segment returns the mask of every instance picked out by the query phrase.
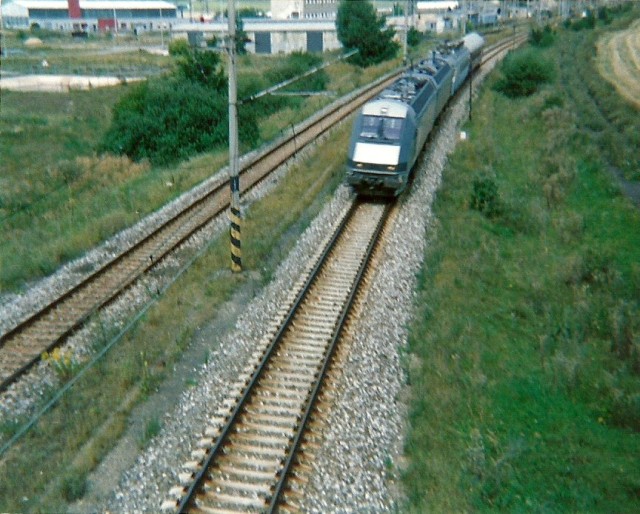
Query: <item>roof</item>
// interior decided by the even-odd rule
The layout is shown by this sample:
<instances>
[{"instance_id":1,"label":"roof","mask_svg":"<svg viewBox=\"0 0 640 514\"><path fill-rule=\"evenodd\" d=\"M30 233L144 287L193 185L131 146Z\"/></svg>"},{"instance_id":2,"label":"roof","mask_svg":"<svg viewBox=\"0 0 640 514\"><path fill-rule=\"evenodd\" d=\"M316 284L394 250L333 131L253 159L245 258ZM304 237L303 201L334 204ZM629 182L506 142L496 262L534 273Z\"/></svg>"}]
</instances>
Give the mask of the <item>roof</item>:
<instances>
[{"instance_id":1,"label":"roof","mask_svg":"<svg viewBox=\"0 0 640 514\"><path fill-rule=\"evenodd\" d=\"M335 20L309 20L305 19L291 20L277 20L257 18L243 18L243 30L246 32L285 32L308 31L336 32L336 24ZM192 23L185 19L183 24L179 22L173 25L174 32L199 30L205 32L226 32L228 29L228 21L221 22L217 21L201 23Z\"/></svg>"},{"instance_id":2,"label":"roof","mask_svg":"<svg viewBox=\"0 0 640 514\"><path fill-rule=\"evenodd\" d=\"M167 1L161 0L80 0L80 8L84 10L95 9L176 9L175 5ZM53 9L68 10L69 5L67 0L16 0L6 7L13 5L23 7L29 9Z\"/></svg>"},{"instance_id":3,"label":"roof","mask_svg":"<svg viewBox=\"0 0 640 514\"><path fill-rule=\"evenodd\" d=\"M385 99L376 99L365 104L362 109L362 114L377 116L383 115L388 117L403 118L407 118L408 105L400 101Z\"/></svg>"},{"instance_id":4,"label":"roof","mask_svg":"<svg viewBox=\"0 0 640 514\"><path fill-rule=\"evenodd\" d=\"M453 10L459 8L460 1L417 1L417 12L434 11L434 10L441 11L451 9Z\"/></svg>"}]
</instances>

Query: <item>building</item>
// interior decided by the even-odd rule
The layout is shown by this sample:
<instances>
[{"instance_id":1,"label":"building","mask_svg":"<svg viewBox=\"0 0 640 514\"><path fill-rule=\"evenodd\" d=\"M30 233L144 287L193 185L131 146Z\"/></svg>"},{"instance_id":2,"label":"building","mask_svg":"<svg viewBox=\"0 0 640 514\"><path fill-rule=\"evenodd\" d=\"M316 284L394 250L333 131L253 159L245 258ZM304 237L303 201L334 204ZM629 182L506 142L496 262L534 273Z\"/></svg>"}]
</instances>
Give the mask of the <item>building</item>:
<instances>
[{"instance_id":1,"label":"building","mask_svg":"<svg viewBox=\"0 0 640 514\"><path fill-rule=\"evenodd\" d=\"M245 46L248 53L267 54L289 53L297 51L306 52L320 52L340 49L342 45L338 40L335 20L318 21L305 19L273 20L268 19L243 19L243 30L246 34L249 41ZM228 30L228 24L225 20L201 23L176 23L172 29L172 37L186 39L193 45L200 45L214 36L219 40L223 40Z\"/></svg>"},{"instance_id":2,"label":"building","mask_svg":"<svg viewBox=\"0 0 640 514\"><path fill-rule=\"evenodd\" d=\"M314 20L335 20L339 3L339 0L271 0L271 17L275 20L295 19Z\"/></svg>"},{"instance_id":3,"label":"building","mask_svg":"<svg viewBox=\"0 0 640 514\"><path fill-rule=\"evenodd\" d=\"M4 27L16 29L27 29L36 24L44 29L75 32L120 31L158 30L162 28L170 29L177 19L177 9L175 5L163 0L16 0L9 4L1 6Z\"/></svg>"}]
</instances>

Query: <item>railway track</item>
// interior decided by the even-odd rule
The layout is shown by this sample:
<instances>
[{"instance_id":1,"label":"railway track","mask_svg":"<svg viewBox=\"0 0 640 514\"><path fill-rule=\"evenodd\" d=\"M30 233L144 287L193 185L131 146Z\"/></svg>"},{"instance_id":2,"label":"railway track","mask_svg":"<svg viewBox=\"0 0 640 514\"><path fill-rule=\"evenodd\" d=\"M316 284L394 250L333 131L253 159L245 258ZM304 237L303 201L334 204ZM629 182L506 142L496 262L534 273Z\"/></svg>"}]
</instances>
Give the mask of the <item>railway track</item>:
<instances>
[{"instance_id":1,"label":"railway track","mask_svg":"<svg viewBox=\"0 0 640 514\"><path fill-rule=\"evenodd\" d=\"M350 303L342 299L354 296L361 276L369 257L353 257L368 254L375 240L369 233L379 233L388 211L380 215L382 205L360 203L348 225L360 224L359 228L349 228L333 235L332 244L345 239L350 244L347 257L336 249L326 250L321 261L315 268L268 348L258 356L259 363L234 385L224 405L209 422L190 461L185 463L179 475L181 483L170 491L169 498L163 505L163 510L178 512L251 512L296 511L302 494L299 484L304 483L308 467L308 452L296 455L302 440L313 439L305 431L328 364L339 340ZM483 63L525 40L527 36L520 36L514 41L495 45L487 51ZM377 209L375 215L363 209Z\"/></svg>"},{"instance_id":2,"label":"railway track","mask_svg":"<svg viewBox=\"0 0 640 514\"><path fill-rule=\"evenodd\" d=\"M0 336L0 393L39 361L42 354L60 345L72 334L83 326L97 311L113 301L145 274L191 237L226 210L229 205L229 180L221 180L180 212L131 247L127 249L87 277L81 282ZM243 164L240 170L241 182L241 193L247 192L295 154L348 116L367 100L395 79L399 71L386 76L359 93L337 102L323 112L293 130L291 135L284 137L271 147L261 152Z\"/></svg>"},{"instance_id":3,"label":"railway track","mask_svg":"<svg viewBox=\"0 0 640 514\"><path fill-rule=\"evenodd\" d=\"M338 346L348 313L393 204L356 202L345 216L316 263L310 271L272 340L263 351L255 355L257 363L249 368L247 376L237 381L224 407L211 419L192 461L185 464L185 472L180 474L183 484L172 489L170 498L162 509L183 512L257 512L272 511L286 504L295 510L295 493L287 489L286 482L299 464L296 453L301 445L329 366Z\"/></svg>"},{"instance_id":4,"label":"railway track","mask_svg":"<svg viewBox=\"0 0 640 514\"><path fill-rule=\"evenodd\" d=\"M0 336L0 392L2 392L40 360L42 354L64 343L67 338L82 327L95 313L113 301L182 244L226 210L229 205L229 186L227 180L220 180L177 214L57 298L24 319ZM394 72L355 94L338 102L293 130L291 135L284 137L271 147L259 153L242 164L240 171L241 194L247 192L295 154L352 113L396 78L399 72ZM515 43L510 39L487 48L485 61ZM520 34L518 40L527 37Z\"/></svg>"}]
</instances>

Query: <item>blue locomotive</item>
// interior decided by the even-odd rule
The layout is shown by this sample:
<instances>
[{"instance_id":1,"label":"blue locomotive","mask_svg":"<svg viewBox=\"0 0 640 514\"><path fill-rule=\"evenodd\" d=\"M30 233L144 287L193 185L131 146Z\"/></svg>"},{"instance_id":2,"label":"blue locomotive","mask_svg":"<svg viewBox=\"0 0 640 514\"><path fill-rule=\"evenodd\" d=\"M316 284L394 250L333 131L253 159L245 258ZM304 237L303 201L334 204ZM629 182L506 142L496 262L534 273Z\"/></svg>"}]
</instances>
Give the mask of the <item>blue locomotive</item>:
<instances>
[{"instance_id":1,"label":"blue locomotive","mask_svg":"<svg viewBox=\"0 0 640 514\"><path fill-rule=\"evenodd\" d=\"M470 74L480 63L484 40L478 33L472 33L457 42L443 45L428 58L413 66L399 79L374 99L364 104L354 123L348 153L346 182L359 194L377 196L397 196L406 188L412 169L439 115L449 100L461 86Z\"/></svg>"}]
</instances>

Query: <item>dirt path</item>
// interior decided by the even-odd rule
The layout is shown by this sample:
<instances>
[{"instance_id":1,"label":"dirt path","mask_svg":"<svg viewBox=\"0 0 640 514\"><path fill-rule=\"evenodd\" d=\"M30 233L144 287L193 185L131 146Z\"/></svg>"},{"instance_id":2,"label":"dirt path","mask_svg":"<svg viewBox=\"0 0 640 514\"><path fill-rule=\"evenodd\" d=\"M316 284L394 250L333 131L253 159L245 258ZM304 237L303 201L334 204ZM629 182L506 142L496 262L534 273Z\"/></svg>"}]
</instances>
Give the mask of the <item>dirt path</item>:
<instances>
[{"instance_id":1,"label":"dirt path","mask_svg":"<svg viewBox=\"0 0 640 514\"><path fill-rule=\"evenodd\" d=\"M635 106L640 108L640 20L636 20L627 30L608 34L602 37L597 44L597 61L600 74L616 88L621 95Z\"/></svg>"}]
</instances>

